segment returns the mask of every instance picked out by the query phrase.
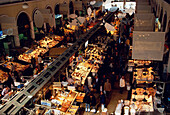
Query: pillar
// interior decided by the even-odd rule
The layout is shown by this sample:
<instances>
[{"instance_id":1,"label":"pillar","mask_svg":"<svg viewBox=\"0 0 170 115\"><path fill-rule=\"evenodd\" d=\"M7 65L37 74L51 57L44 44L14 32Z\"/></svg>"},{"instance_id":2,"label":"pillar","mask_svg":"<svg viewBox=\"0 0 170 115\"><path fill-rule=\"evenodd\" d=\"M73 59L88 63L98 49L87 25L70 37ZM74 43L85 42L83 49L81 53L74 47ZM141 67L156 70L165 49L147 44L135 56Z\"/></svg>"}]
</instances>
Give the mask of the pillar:
<instances>
[{"instance_id":1,"label":"pillar","mask_svg":"<svg viewBox=\"0 0 170 115\"><path fill-rule=\"evenodd\" d=\"M13 28L14 42L15 40L15 46L18 47L20 46L20 40L19 39L17 26Z\"/></svg>"},{"instance_id":2,"label":"pillar","mask_svg":"<svg viewBox=\"0 0 170 115\"><path fill-rule=\"evenodd\" d=\"M55 14L51 14L53 15L53 22L54 26L53 24L54 28L55 29L56 29L56 25L55 18Z\"/></svg>"},{"instance_id":3,"label":"pillar","mask_svg":"<svg viewBox=\"0 0 170 115\"><path fill-rule=\"evenodd\" d=\"M42 24L44 25L44 29L46 33L47 32L46 25L46 23Z\"/></svg>"},{"instance_id":4,"label":"pillar","mask_svg":"<svg viewBox=\"0 0 170 115\"><path fill-rule=\"evenodd\" d=\"M170 51L169 53L168 64L168 68L167 72L170 73Z\"/></svg>"},{"instance_id":5,"label":"pillar","mask_svg":"<svg viewBox=\"0 0 170 115\"><path fill-rule=\"evenodd\" d=\"M15 45L17 47L21 46L20 45L19 35L18 37L18 35L14 35Z\"/></svg>"},{"instance_id":6,"label":"pillar","mask_svg":"<svg viewBox=\"0 0 170 115\"><path fill-rule=\"evenodd\" d=\"M34 39L35 39L35 35L34 30L33 21L30 21L30 30L31 38Z\"/></svg>"},{"instance_id":7,"label":"pillar","mask_svg":"<svg viewBox=\"0 0 170 115\"><path fill-rule=\"evenodd\" d=\"M95 24L96 16L96 12L95 14L96 10L94 8L93 12L94 16L94 22Z\"/></svg>"}]
</instances>

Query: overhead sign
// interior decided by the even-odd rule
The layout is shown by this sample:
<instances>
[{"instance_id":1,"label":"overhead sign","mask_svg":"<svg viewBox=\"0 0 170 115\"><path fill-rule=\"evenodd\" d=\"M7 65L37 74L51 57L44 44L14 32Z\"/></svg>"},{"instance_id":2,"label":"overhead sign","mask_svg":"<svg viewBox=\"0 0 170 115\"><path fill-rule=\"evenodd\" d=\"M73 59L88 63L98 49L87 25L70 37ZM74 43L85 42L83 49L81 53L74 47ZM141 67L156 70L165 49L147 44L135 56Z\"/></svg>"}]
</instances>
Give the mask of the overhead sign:
<instances>
[{"instance_id":1,"label":"overhead sign","mask_svg":"<svg viewBox=\"0 0 170 115\"><path fill-rule=\"evenodd\" d=\"M114 31L115 30L114 26L113 26L108 23L106 23L105 26L108 31Z\"/></svg>"},{"instance_id":2,"label":"overhead sign","mask_svg":"<svg viewBox=\"0 0 170 115\"><path fill-rule=\"evenodd\" d=\"M36 10L34 14L34 22L37 28L42 28L42 27L44 23L44 18L42 14L39 10Z\"/></svg>"},{"instance_id":3,"label":"overhead sign","mask_svg":"<svg viewBox=\"0 0 170 115\"><path fill-rule=\"evenodd\" d=\"M137 13L136 15L135 13L134 24L134 30L137 31L153 31L154 28L155 18L153 13Z\"/></svg>"},{"instance_id":4,"label":"overhead sign","mask_svg":"<svg viewBox=\"0 0 170 115\"><path fill-rule=\"evenodd\" d=\"M133 34L133 42L132 55L132 59L150 60L162 61L163 59L163 54L165 38L165 32L148 32L138 31L134 31Z\"/></svg>"},{"instance_id":5,"label":"overhead sign","mask_svg":"<svg viewBox=\"0 0 170 115\"><path fill-rule=\"evenodd\" d=\"M137 13L151 13L151 6L149 5L137 5L136 8Z\"/></svg>"},{"instance_id":6,"label":"overhead sign","mask_svg":"<svg viewBox=\"0 0 170 115\"><path fill-rule=\"evenodd\" d=\"M116 7L111 7L110 10L110 12L114 12L119 9L117 8L119 7L114 6Z\"/></svg>"}]
</instances>

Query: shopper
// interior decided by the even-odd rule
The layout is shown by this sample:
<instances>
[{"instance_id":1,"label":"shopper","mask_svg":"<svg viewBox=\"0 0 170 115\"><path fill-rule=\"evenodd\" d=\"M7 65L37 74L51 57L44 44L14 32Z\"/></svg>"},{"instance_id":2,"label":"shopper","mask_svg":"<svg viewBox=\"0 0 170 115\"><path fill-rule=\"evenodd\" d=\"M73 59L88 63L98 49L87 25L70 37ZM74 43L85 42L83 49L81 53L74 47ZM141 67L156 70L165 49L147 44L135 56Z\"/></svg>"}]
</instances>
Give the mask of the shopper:
<instances>
[{"instance_id":1,"label":"shopper","mask_svg":"<svg viewBox=\"0 0 170 115\"><path fill-rule=\"evenodd\" d=\"M123 75L121 79L120 77L120 85L119 83L120 88L120 92L122 95L125 85L125 80Z\"/></svg>"},{"instance_id":2,"label":"shopper","mask_svg":"<svg viewBox=\"0 0 170 115\"><path fill-rule=\"evenodd\" d=\"M86 106L85 111L88 112L86 111L90 112L90 104L91 100L90 97L90 93L87 93L84 98L84 102Z\"/></svg>"},{"instance_id":3,"label":"shopper","mask_svg":"<svg viewBox=\"0 0 170 115\"><path fill-rule=\"evenodd\" d=\"M136 78L134 78L132 83L133 87L133 89L136 89L137 81L136 83Z\"/></svg>"},{"instance_id":4,"label":"shopper","mask_svg":"<svg viewBox=\"0 0 170 115\"><path fill-rule=\"evenodd\" d=\"M95 86L95 90L96 88L97 93L100 93L100 81L98 77L99 76L95 76L95 78L93 82Z\"/></svg>"},{"instance_id":5,"label":"shopper","mask_svg":"<svg viewBox=\"0 0 170 115\"><path fill-rule=\"evenodd\" d=\"M94 95L92 94L90 95L91 105L94 110L95 113L96 111L96 106L95 108L96 104L96 99Z\"/></svg>"},{"instance_id":6,"label":"shopper","mask_svg":"<svg viewBox=\"0 0 170 115\"><path fill-rule=\"evenodd\" d=\"M115 72L112 72L111 77L111 85L112 89L114 89L114 85L116 80L116 77Z\"/></svg>"},{"instance_id":7,"label":"shopper","mask_svg":"<svg viewBox=\"0 0 170 115\"><path fill-rule=\"evenodd\" d=\"M100 94L100 98L101 110L103 111L105 107L105 96L103 92L101 90Z\"/></svg>"},{"instance_id":8,"label":"shopper","mask_svg":"<svg viewBox=\"0 0 170 115\"><path fill-rule=\"evenodd\" d=\"M1 95L4 96L9 92L10 88L6 85L5 84L3 91L2 89Z\"/></svg>"},{"instance_id":9,"label":"shopper","mask_svg":"<svg viewBox=\"0 0 170 115\"><path fill-rule=\"evenodd\" d=\"M19 76L19 71L14 71L14 75L16 82L22 82L21 78L20 77L22 76Z\"/></svg>"},{"instance_id":10,"label":"shopper","mask_svg":"<svg viewBox=\"0 0 170 115\"><path fill-rule=\"evenodd\" d=\"M111 82L110 84L109 80L108 78L106 83L105 81L104 87L104 91L106 91L106 95L108 98L111 90Z\"/></svg>"},{"instance_id":11,"label":"shopper","mask_svg":"<svg viewBox=\"0 0 170 115\"><path fill-rule=\"evenodd\" d=\"M71 75L68 79L68 85L73 85L74 84L74 80L73 80Z\"/></svg>"},{"instance_id":12,"label":"shopper","mask_svg":"<svg viewBox=\"0 0 170 115\"><path fill-rule=\"evenodd\" d=\"M34 70L36 66L36 60L33 56L31 59L31 63L33 67Z\"/></svg>"},{"instance_id":13,"label":"shopper","mask_svg":"<svg viewBox=\"0 0 170 115\"><path fill-rule=\"evenodd\" d=\"M130 100L131 96L131 87L129 83L127 83L127 89L128 93L127 100Z\"/></svg>"},{"instance_id":14,"label":"shopper","mask_svg":"<svg viewBox=\"0 0 170 115\"><path fill-rule=\"evenodd\" d=\"M90 92L90 91L87 85L85 85L83 86L84 90L84 94L85 92L86 94Z\"/></svg>"},{"instance_id":15,"label":"shopper","mask_svg":"<svg viewBox=\"0 0 170 115\"><path fill-rule=\"evenodd\" d=\"M14 81L11 74L13 73L9 72L8 74L8 78L4 83L3 85L5 86L5 85L9 87L11 91L11 85L12 83L13 87L15 87L14 82Z\"/></svg>"}]
</instances>

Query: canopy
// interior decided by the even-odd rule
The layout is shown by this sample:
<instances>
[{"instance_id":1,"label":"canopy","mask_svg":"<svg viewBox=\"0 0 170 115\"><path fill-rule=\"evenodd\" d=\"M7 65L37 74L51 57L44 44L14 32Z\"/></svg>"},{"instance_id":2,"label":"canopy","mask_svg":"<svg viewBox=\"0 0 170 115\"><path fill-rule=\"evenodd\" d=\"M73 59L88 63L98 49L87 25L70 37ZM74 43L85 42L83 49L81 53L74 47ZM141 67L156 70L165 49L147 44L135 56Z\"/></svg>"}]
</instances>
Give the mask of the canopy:
<instances>
[{"instance_id":1,"label":"canopy","mask_svg":"<svg viewBox=\"0 0 170 115\"><path fill-rule=\"evenodd\" d=\"M97 1L90 1L90 5L94 5L96 2Z\"/></svg>"},{"instance_id":2,"label":"canopy","mask_svg":"<svg viewBox=\"0 0 170 115\"><path fill-rule=\"evenodd\" d=\"M106 23L105 26L108 31L114 31L115 30L114 26L110 25L112 24Z\"/></svg>"},{"instance_id":3,"label":"canopy","mask_svg":"<svg viewBox=\"0 0 170 115\"><path fill-rule=\"evenodd\" d=\"M114 12L118 10L118 7L112 7L111 9L110 7L110 12Z\"/></svg>"},{"instance_id":4,"label":"canopy","mask_svg":"<svg viewBox=\"0 0 170 115\"><path fill-rule=\"evenodd\" d=\"M52 48L51 50L50 48L49 55L49 56L54 57L56 57L62 54L67 48Z\"/></svg>"},{"instance_id":5,"label":"canopy","mask_svg":"<svg viewBox=\"0 0 170 115\"><path fill-rule=\"evenodd\" d=\"M95 7L100 7L103 3L104 2L99 1L97 2L92 6Z\"/></svg>"}]
</instances>

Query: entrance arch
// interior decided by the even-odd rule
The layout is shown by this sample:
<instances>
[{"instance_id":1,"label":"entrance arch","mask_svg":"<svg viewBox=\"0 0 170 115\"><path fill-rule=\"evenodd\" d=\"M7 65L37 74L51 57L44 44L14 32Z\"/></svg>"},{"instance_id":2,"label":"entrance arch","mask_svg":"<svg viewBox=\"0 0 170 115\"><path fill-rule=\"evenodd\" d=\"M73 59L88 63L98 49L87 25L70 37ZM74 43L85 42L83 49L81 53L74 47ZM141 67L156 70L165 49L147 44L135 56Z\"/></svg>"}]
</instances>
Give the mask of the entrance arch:
<instances>
[{"instance_id":1,"label":"entrance arch","mask_svg":"<svg viewBox=\"0 0 170 115\"><path fill-rule=\"evenodd\" d=\"M50 10L50 14L53 14L53 10L51 6L47 5L46 9L49 9Z\"/></svg>"},{"instance_id":2,"label":"entrance arch","mask_svg":"<svg viewBox=\"0 0 170 115\"><path fill-rule=\"evenodd\" d=\"M70 14L74 14L74 8L73 3L74 2L70 1L69 6L69 12Z\"/></svg>"},{"instance_id":3,"label":"entrance arch","mask_svg":"<svg viewBox=\"0 0 170 115\"><path fill-rule=\"evenodd\" d=\"M29 45L31 44L25 43L26 41L31 39L30 24L30 19L28 15L26 14L28 13L22 12L18 15L17 20L18 32L21 46Z\"/></svg>"},{"instance_id":4,"label":"entrance arch","mask_svg":"<svg viewBox=\"0 0 170 115\"><path fill-rule=\"evenodd\" d=\"M56 4L54 14L55 12L55 17L56 31L58 35L59 31L59 27L63 26L62 25L62 21L61 20L62 16L60 15L59 4Z\"/></svg>"},{"instance_id":5,"label":"entrance arch","mask_svg":"<svg viewBox=\"0 0 170 115\"><path fill-rule=\"evenodd\" d=\"M163 32L165 32L167 23L167 12L165 11L163 22Z\"/></svg>"},{"instance_id":6,"label":"entrance arch","mask_svg":"<svg viewBox=\"0 0 170 115\"><path fill-rule=\"evenodd\" d=\"M51 21L53 22L46 23L46 26L47 32L50 32L50 28L56 28L55 23L55 13L54 15L52 7L48 5L46 8L47 9L51 10L50 11L50 14L52 14L52 20ZM51 24L50 25L50 23L51 23Z\"/></svg>"}]
</instances>

